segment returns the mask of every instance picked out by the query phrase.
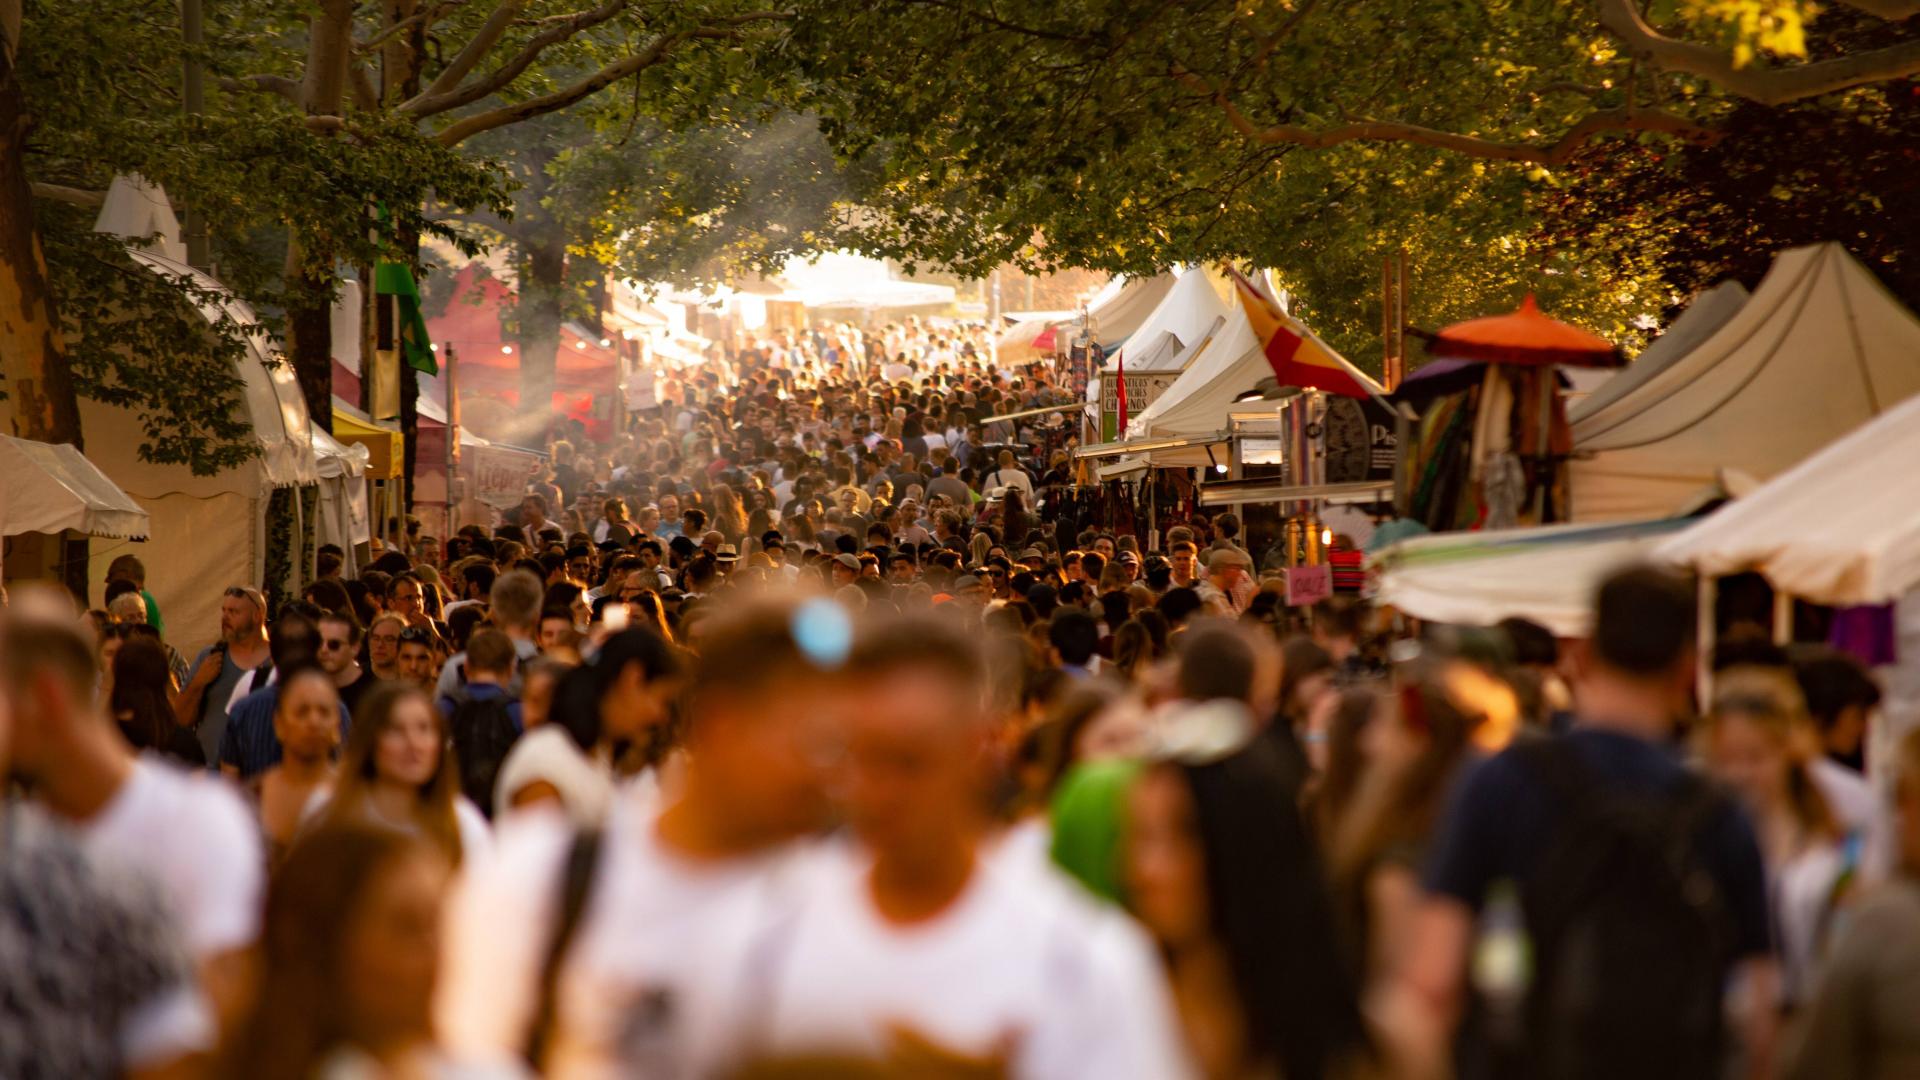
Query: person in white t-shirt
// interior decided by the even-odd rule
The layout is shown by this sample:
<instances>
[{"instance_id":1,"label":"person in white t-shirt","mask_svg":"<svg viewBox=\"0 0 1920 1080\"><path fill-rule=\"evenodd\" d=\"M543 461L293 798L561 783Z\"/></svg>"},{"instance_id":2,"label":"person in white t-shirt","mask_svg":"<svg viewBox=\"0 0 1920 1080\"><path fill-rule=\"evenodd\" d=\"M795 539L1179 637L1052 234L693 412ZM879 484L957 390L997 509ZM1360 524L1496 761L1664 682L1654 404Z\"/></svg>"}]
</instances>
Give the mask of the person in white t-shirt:
<instances>
[{"instance_id":1,"label":"person in white t-shirt","mask_svg":"<svg viewBox=\"0 0 1920 1080\"><path fill-rule=\"evenodd\" d=\"M822 644L847 637L839 608L819 600L803 608L749 606L720 613L702 628L702 649L685 698L691 768L664 809L630 791L618 798L601 832L585 834L549 807L529 808L503 821L494 855L482 873L470 876L453 901L438 1012L452 1049L496 1061L519 1060L537 1042L547 1047L539 1062L551 1075L692 1078L725 1074L737 1049L732 1018L751 928L762 924L761 897L785 843L823 825L825 806L815 765L817 721L830 701L830 684L816 663ZM571 930L555 951L570 890L580 901ZM543 971L554 970L551 995L542 993ZM811 655L796 642L816 638Z\"/></svg>"},{"instance_id":2,"label":"person in white t-shirt","mask_svg":"<svg viewBox=\"0 0 1920 1080\"><path fill-rule=\"evenodd\" d=\"M758 937L740 994L741 1042L760 1061L846 1057L906 1068L925 1062L960 1063L1008 1077L1166 1080L1191 1075L1163 977L1144 932L1055 875L1010 866L986 853L984 799L990 728L979 698L985 675L970 642L942 623L876 624L853 651L837 710L844 746L843 811L857 841L811 855L778 905L782 914Z\"/></svg>"},{"instance_id":3,"label":"person in white t-shirt","mask_svg":"<svg viewBox=\"0 0 1920 1080\"><path fill-rule=\"evenodd\" d=\"M1023 468L1018 466L1014 454L1009 450L1001 450L998 456L997 467L986 474L983 480L983 487L990 488L1009 487L1019 489L1030 503L1033 491L1031 479Z\"/></svg>"},{"instance_id":4,"label":"person in white t-shirt","mask_svg":"<svg viewBox=\"0 0 1920 1080\"><path fill-rule=\"evenodd\" d=\"M236 790L216 776L179 769L155 756L137 754L94 701L96 674L91 646L66 622L33 620L30 630L13 634L5 647L37 675L29 686L7 688L15 701L12 771L30 781L40 810L68 825L89 857L113 873L131 871L149 882L180 924L203 989L220 1015L231 1017L244 996L245 954L258 936L265 861L258 829Z\"/></svg>"}]
</instances>

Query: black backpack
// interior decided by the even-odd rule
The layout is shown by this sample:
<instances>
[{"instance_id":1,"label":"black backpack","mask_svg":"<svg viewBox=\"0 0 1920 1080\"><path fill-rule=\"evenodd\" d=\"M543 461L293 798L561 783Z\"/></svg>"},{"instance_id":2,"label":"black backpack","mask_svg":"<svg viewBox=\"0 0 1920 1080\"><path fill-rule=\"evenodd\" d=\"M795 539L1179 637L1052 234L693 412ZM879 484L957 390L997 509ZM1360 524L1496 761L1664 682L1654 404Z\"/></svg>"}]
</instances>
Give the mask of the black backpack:
<instances>
[{"instance_id":1,"label":"black backpack","mask_svg":"<svg viewBox=\"0 0 1920 1080\"><path fill-rule=\"evenodd\" d=\"M462 791L490 821L494 812L494 789L501 765L520 733L510 711L512 699L504 695L475 696L465 687L458 687L447 695L454 704L449 731L458 765Z\"/></svg>"},{"instance_id":2,"label":"black backpack","mask_svg":"<svg viewBox=\"0 0 1920 1080\"><path fill-rule=\"evenodd\" d=\"M1707 782L1689 773L1678 790L1664 795L1625 794L1602 787L1562 739L1546 739L1518 750L1558 803L1563 823L1520 893L1533 952L1533 974L1524 1007L1526 1075L1541 1080L1691 1080L1719 1075L1724 1052L1722 1015L1725 981L1732 957L1730 923L1717 883L1698 861L1696 842L1704 823L1724 802Z\"/></svg>"}]
</instances>

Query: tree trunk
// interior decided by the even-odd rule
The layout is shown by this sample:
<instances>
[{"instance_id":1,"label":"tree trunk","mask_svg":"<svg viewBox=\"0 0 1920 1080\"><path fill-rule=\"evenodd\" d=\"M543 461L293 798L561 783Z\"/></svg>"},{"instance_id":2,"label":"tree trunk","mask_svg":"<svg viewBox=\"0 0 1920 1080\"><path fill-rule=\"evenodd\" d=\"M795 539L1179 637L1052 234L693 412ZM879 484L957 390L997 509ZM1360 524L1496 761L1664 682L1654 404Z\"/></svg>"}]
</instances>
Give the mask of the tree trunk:
<instances>
[{"instance_id":1,"label":"tree trunk","mask_svg":"<svg viewBox=\"0 0 1920 1080\"><path fill-rule=\"evenodd\" d=\"M410 31L392 37L382 49L382 97L385 104L393 107L421 90L421 58L424 51L425 23L416 23ZM418 373L407 363L403 349L400 361L400 422L403 435L403 488L404 511L410 514L414 506L419 442L418 409L419 388ZM418 0L387 0L383 6L383 27L392 27L415 15ZM408 231L400 236L401 257L418 281L421 271L418 255L419 239L417 232Z\"/></svg>"},{"instance_id":2,"label":"tree trunk","mask_svg":"<svg viewBox=\"0 0 1920 1080\"><path fill-rule=\"evenodd\" d=\"M566 261L565 236L550 222L542 222L522 240L516 311L519 325L521 385L520 413L529 426L533 446L544 446L544 439L551 434L554 422L553 407L561 326L563 320Z\"/></svg>"},{"instance_id":3,"label":"tree trunk","mask_svg":"<svg viewBox=\"0 0 1920 1080\"><path fill-rule=\"evenodd\" d=\"M83 444L76 396L54 298L50 290L44 253L33 219L33 202L25 165L24 144L32 123L9 49L0 47L0 372L4 372L16 435L41 442Z\"/></svg>"},{"instance_id":4,"label":"tree trunk","mask_svg":"<svg viewBox=\"0 0 1920 1080\"><path fill-rule=\"evenodd\" d=\"M334 278L332 249L320 238L306 239L290 236L286 268L290 298L287 314L287 350L314 425L332 433L332 365L331 310ZM319 12L309 20L309 48L301 90L301 103L308 116L340 116L351 55L353 0L322 0Z\"/></svg>"},{"instance_id":5,"label":"tree trunk","mask_svg":"<svg viewBox=\"0 0 1920 1080\"><path fill-rule=\"evenodd\" d=\"M332 398L331 279L322 269L328 261L324 255L311 251L296 237L290 237L286 268L290 300L286 315L287 353L314 426L332 433Z\"/></svg>"},{"instance_id":6,"label":"tree trunk","mask_svg":"<svg viewBox=\"0 0 1920 1080\"><path fill-rule=\"evenodd\" d=\"M44 250L35 226L30 182L26 174L24 148L32 123L13 60L20 27L19 5L0 4L0 108L0 370L13 410L12 430L20 437L51 443L67 443L84 448L76 395L55 301L50 288ZM85 537L61 539L63 581L84 607L89 606L89 543Z\"/></svg>"}]
</instances>

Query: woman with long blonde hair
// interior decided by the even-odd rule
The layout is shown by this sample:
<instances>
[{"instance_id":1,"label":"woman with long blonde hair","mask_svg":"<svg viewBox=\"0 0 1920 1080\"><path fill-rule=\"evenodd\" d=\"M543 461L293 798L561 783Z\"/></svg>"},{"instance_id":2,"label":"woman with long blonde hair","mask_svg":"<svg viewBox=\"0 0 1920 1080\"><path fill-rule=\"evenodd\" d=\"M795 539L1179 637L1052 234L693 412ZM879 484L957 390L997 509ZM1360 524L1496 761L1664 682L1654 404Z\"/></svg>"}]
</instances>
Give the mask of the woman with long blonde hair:
<instances>
[{"instance_id":1,"label":"woman with long blonde hair","mask_svg":"<svg viewBox=\"0 0 1920 1080\"><path fill-rule=\"evenodd\" d=\"M490 836L483 815L461 796L457 764L449 740L447 721L424 691L410 684L384 683L369 691L354 719L325 818L330 822L370 824L426 837L456 864L485 850Z\"/></svg>"},{"instance_id":2,"label":"woman with long blonde hair","mask_svg":"<svg viewBox=\"0 0 1920 1080\"><path fill-rule=\"evenodd\" d=\"M747 515L739 495L727 484L716 484L712 490L712 499L710 528L721 532L728 544L739 545L747 534Z\"/></svg>"},{"instance_id":3,"label":"woman with long blonde hair","mask_svg":"<svg viewBox=\"0 0 1920 1080\"><path fill-rule=\"evenodd\" d=\"M1731 789L1749 813L1767 868L1773 916L1780 939L1783 1006L1790 1008L1806 1001L1833 916L1855 869L1844 832L1808 768L1819 742L1797 683L1789 671L1737 666L1715 676L1713 706L1700 731L1702 757L1713 775Z\"/></svg>"}]
</instances>

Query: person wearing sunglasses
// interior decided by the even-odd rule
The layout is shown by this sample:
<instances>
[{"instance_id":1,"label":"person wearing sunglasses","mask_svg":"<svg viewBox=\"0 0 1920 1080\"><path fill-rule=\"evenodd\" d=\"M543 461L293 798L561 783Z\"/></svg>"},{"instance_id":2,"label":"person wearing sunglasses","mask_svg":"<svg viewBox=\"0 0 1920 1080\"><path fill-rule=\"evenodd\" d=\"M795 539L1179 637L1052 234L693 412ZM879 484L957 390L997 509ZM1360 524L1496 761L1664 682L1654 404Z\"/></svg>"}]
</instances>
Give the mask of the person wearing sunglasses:
<instances>
[{"instance_id":1,"label":"person wearing sunglasses","mask_svg":"<svg viewBox=\"0 0 1920 1080\"><path fill-rule=\"evenodd\" d=\"M350 611L329 611L322 614L318 624L320 635L316 658L323 669L333 679L341 701L351 714L355 712L361 699L376 680L358 661L357 656L362 637L361 627ZM383 629L395 634L397 643L398 630L388 626Z\"/></svg>"}]
</instances>

